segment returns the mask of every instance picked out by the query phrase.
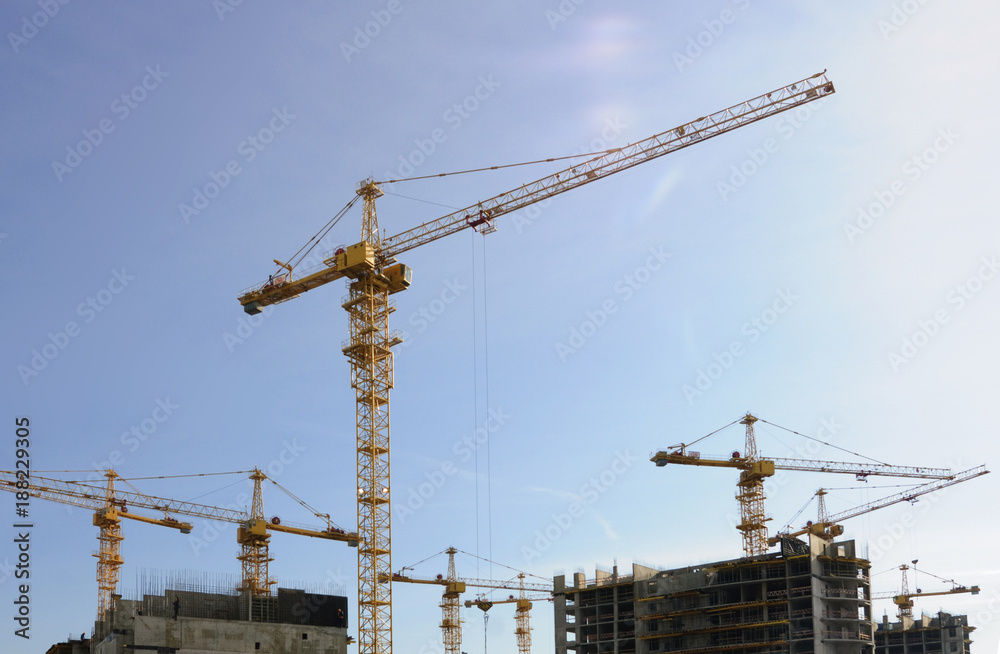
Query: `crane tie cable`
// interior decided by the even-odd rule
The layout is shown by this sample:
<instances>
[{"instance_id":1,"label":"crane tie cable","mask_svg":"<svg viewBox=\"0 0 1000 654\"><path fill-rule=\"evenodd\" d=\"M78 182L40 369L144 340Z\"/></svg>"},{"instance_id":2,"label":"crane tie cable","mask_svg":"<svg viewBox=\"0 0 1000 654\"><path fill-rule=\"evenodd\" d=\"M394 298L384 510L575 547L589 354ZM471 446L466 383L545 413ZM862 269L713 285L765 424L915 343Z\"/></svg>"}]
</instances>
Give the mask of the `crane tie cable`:
<instances>
[{"instance_id":1,"label":"crane tie cable","mask_svg":"<svg viewBox=\"0 0 1000 654\"><path fill-rule=\"evenodd\" d=\"M418 565L427 561L435 557L445 553L445 551L440 551L425 558L411 565L405 566L400 569L414 569Z\"/></svg>"},{"instance_id":2,"label":"crane tie cable","mask_svg":"<svg viewBox=\"0 0 1000 654\"><path fill-rule=\"evenodd\" d=\"M161 479L188 478L239 474L249 474L253 471L236 471L232 472L202 473L195 474L175 475L167 475L144 477L129 477L126 481L148 480ZM126 478L118 477L122 479Z\"/></svg>"},{"instance_id":3,"label":"crane tie cable","mask_svg":"<svg viewBox=\"0 0 1000 654\"><path fill-rule=\"evenodd\" d=\"M532 161L501 165L458 171L447 173L441 173L407 178L393 179L375 182L375 184L387 184L405 181L411 181L441 177L493 170L558 161L576 158L586 157L595 158L602 155L621 150L621 148L613 148L608 150L577 154Z\"/></svg>"},{"instance_id":4,"label":"crane tie cable","mask_svg":"<svg viewBox=\"0 0 1000 654\"><path fill-rule=\"evenodd\" d=\"M356 194L334 217L306 242L288 261L289 266L293 268L305 258L322 240L356 202L361 196ZM302 256L294 264L293 262L301 252Z\"/></svg>"},{"instance_id":5,"label":"crane tie cable","mask_svg":"<svg viewBox=\"0 0 1000 654\"><path fill-rule=\"evenodd\" d=\"M812 495L809 499L793 516L779 531L782 531L787 528L790 528L792 524L803 512L811 503L815 495Z\"/></svg>"},{"instance_id":6,"label":"crane tie cable","mask_svg":"<svg viewBox=\"0 0 1000 654\"><path fill-rule=\"evenodd\" d=\"M825 487L825 490L864 490L886 488L908 488L917 486L923 484L915 483L909 484L878 485L866 486L836 487Z\"/></svg>"},{"instance_id":7,"label":"crane tie cable","mask_svg":"<svg viewBox=\"0 0 1000 654\"><path fill-rule=\"evenodd\" d=\"M743 419L742 417L714 431L709 433L686 445L687 446L693 445L723 430L729 427Z\"/></svg>"},{"instance_id":8,"label":"crane tie cable","mask_svg":"<svg viewBox=\"0 0 1000 654\"><path fill-rule=\"evenodd\" d=\"M758 418L760 422L779 428L794 434L842 451L861 458L867 459L878 464L887 466L891 465L884 462L850 450L834 445L830 443L775 424L765 420Z\"/></svg>"}]
</instances>

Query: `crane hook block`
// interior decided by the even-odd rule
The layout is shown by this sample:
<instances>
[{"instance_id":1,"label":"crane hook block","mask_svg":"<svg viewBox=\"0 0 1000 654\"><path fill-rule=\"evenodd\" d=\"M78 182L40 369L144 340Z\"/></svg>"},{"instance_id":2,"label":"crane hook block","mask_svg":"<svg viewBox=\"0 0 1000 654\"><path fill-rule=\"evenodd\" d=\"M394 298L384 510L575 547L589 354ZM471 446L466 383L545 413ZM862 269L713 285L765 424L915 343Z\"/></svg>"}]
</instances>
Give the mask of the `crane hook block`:
<instances>
[{"instance_id":1,"label":"crane hook block","mask_svg":"<svg viewBox=\"0 0 1000 654\"><path fill-rule=\"evenodd\" d=\"M480 209L478 216L466 215L466 223L481 234L488 234L497 231L497 227L492 223L492 212Z\"/></svg>"}]
</instances>

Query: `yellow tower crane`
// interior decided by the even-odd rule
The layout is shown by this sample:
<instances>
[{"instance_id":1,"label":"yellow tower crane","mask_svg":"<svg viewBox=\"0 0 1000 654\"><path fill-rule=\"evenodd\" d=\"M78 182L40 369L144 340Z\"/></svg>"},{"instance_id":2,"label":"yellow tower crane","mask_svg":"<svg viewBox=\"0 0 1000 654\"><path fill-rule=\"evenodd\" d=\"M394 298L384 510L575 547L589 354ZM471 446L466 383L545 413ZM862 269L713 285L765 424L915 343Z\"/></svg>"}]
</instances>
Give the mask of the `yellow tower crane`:
<instances>
[{"instance_id":1,"label":"yellow tower crane","mask_svg":"<svg viewBox=\"0 0 1000 654\"><path fill-rule=\"evenodd\" d=\"M239 589L257 596L269 594L273 582L268 575L267 563L271 561L268 551L269 531L294 534L334 541L346 542L351 546L358 546L358 533L345 531L332 523L328 514L313 513L328 520L325 528L285 525L275 518L266 521L263 511L261 482L268 477L258 469L254 469L250 477L254 482L254 502L250 513L242 511L157 497L115 487L114 479L123 479L112 470L103 472L108 481L103 488L91 484L32 475L29 493L33 497L97 510L93 523L100 528L97 576L99 591L98 607L100 618L113 606L113 598L117 589L122 558L120 552L122 537L119 518L123 517L177 529L189 534L193 526L186 522L181 522L170 516L180 515L239 524L237 536L242 551L238 556L244 571ZM17 493L17 473L10 471L0 471L0 490ZM130 508L164 512L164 519L154 519L129 512ZM308 508L304 502L283 488L281 489Z\"/></svg>"},{"instance_id":2,"label":"yellow tower crane","mask_svg":"<svg viewBox=\"0 0 1000 654\"><path fill-rule=\"evenodd\" d=\"M104 472L107 481L103 487L75 484L74 492L67 492L67 488L59 486L68 483L32 475L28 492L30 496L88 509L94 509L93 524L99 528L99 547L97 555L98 618L103 620L107 611L113 608L122 564L121 547L122 539L121 518L177 529L184 534L190 533L193 526L189 523L179 521L169 515L169 511L162 509L152 497L135 492L128 493L129 501L123 498L121 491L115 489L115 480L120 478L112 469ZM0 471L0 489L18 493L17 473L9 471ZM128 512L130 507L164 511L164 518L154 518Z\"/></svg>"},{"instance_id":3,"label":"yellow tower crane","mask_svg":"<svg viewBox=\"0 0 1000 654\"><path fill-rule=\"evenodd\" d=\"M774 475L776 470L805 471L853 474L859 479L865 479L870 476L883 476L932 479L950 481L957 476L948 469L938 468L899 466L882 463L852 463L784 458L763 458L758 455L753 425L760 419L748 413L730 425L738 422L746 427L746 437L744 454L734 450L729 458L702 457L699 452L689 451L688 446L706 438L705 436L690 444L681 444L653 454L650 460L660 467L670 464L734 468L741 470L736 497L740 507L741 519L737 527L742 535L744 550L747 557L763 554L768 550L768 535L766 523L769 519L764 510L764 479Z\"/></svg>"},{"instance_id":4,"label":"yellow tower crane","mask_svg":"<svg viewBox=\"0 0 1000 654\"><path fill-rule=\"evenodd\" d=\"M826 489L820 488L816 494L818 501L818 517L816 522L811 522L801 529L789 532L783 531L768 539L768 545L775 545L783 538L793 538L808 533L815 534L827 540L831 540L843 533L843 528L839 523L847 519L858 516L905 501L914 502L922 495L984 475L990 472L982 465L954 474L951 478L937 480L916 486L904 491L832 515L828 513L825 502Z\"/></svg>"},{"instance_id":5,"label":"yellow tower crane","mask_svg":"<svg viewBox=\"0 0 1000 654\"><path fill-rule=\"evenodd\" d=\"M914 605L913 598L968 593L979 595L980 589L976 584L970 587L957 584L953 579L945 579L916 568L917 560L913 560L910 565L904 564L899 567L901 574L901 589L900 593L890 592L873 593L872 598L876 600L891 598L898 609L898 616L900 620L904 618L912 618L912 610ZM909 569L933 576L953 585L951 589L943 591L924 592L919 588L912 594L909 589L907 573Z\"/></svg>"},{"instance_id":6,"label":"yellow tower crane","mask_svg":"<svg viewBox=\"0 0 1000 654\"><path fill-rule=\"evenodd\" d=\"M349 533L333 524L328 514L320 513L255 467L249 477L253 484L253 493L250 515L242 520L227 520L231 522L238 522L237 541L241 547L241 552L238 557L242 566L242 582L239 590L251 592L255 596L269 595L271 586L276 582L269 577L269 563L274 560L269 555L270 532L288 533L345 542L352 547L357 547L360 541L356 532ZM269 520L264 516L262 483L265 479L269 481L317 517L325 519L327 524L325 528L301 527L281 524L280 518L273 517Z\"/></svg>"},{"instance_id":7,"label":"yellow tower crane","mask_svg":"<svg viewBox=\"0 0 1000 654\"><path fill-rule=\"evenodd\" d=\"M358 527L362 543L358 550L359 654L392 654L391 583L379 583L391 573L391 547L389 391L393 386L393 360L391 348L401 342L401 337L389 329L388 315L395 309L388 297L410 286L412 271L394 258L424 244L470 228L487 234L496 230L495 219L538 202L741 127L806 104L836 92L823 72L629 145L599 154L589 160L387 238L379 231L375 202L382 194L379 183L369 179L360 183L352 200L323 228L329 230L360 197L363 201L361 241L327 255L318 271L307 270L295 279L295 268L312 248L303 247L289 262L275 261L280 273L238 295L246 314L255 315L265 307L295 298L302 293L346 277L350 294L341 305L349 315L350 337L341 348L351 365L351 384L356 396L357 482Z\"/></svg>"},{"instance_id":8,"label":"yellow tower crane","mask_svg":"<svg viewBox=\"0 0 1000 654\"><path fill-rule=\"evenodd\" d=\"M391 575L391 582L439 585L444 586L442 601L440 605L442 609L442 638L446 654L460 654L462 638L459 596L466 591L467 587L475 587L496 590L519 590L523 595L526 590L552 592L551 584L529 583L524 581L525 573L518 573L519 582L457 577L455 565L455 554L460 551L451 547L444 551L448 556L448 574L444 578L440 575L434 578L422 578L405 575L402 571Z\"/></svg>"},{"instance_id":9,"label":"yellow tower crane","mask_svg":"<svg viewBox=\"0 0 1000 654\"><path fill-rule=\"evenodd\" d=\"M531 648L531 641L530 612L533 605L532 601L552 600L551 594L546 596L529 597L523 585L524 573L518 575L522 584L519 590L519 597L510 596L506 599L501 600L487 599L484 595L476 600L465 600L466 609L475 606L486 613L496 604L505 604L512 603L516 605L515 616L515 632L519 654L530 654Z\"/></svg>"}]
</instances>

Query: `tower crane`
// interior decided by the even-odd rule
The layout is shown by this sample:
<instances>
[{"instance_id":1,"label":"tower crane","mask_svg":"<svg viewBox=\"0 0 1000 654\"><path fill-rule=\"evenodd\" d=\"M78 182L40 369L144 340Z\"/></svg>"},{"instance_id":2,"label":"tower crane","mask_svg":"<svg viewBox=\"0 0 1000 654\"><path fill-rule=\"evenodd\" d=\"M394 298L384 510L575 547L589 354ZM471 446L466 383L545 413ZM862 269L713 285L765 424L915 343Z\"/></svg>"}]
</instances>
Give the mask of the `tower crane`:
<instances>
[{"instance_id":1,"label":"tower crane","mask_svg":"<svg viewBox=\"0 0 1000 654\"><path fill-rule=\"evenodd\" d=\"M532 607L532 601L551 600L551 594L547 596L529 597L523 585L524 573L517 575L522 583L517 599L512 595L503 600L489 600L484 597L474 600L465 601L466 608L476 606L486 613L494 605L512 603L516 604L515 615L515 633L517 640L519 654L530 654L531 648L531 642L530 611Z\"/></svg>"},{"instance_id":2,"label":"tower crane","mask_svg":"<svg viewBox=\"0 0 1000 654\"><path fill-rule=\"evenodd\" d=\"M816 494L819 504L817 521L795 531L789 532L781 532L768 539L768 545L775 545L783 538L793 538L808 533L812 533L829 540L843 533L843 527L838 523L850 518L906 501L912 502L922 495L990 473L983 465L953 474L950 478L937 480L916 486L905 491L888 496L833 515L828 514L825 503L826 489L820 488Z\"/></svg>"},{"instance_id":3,"label":"tower crane","mask_svg":"<svg viewBox=\"0 0 1000 654\"><path fill-rule=\"evenodd\" d=\"M979 587L975 585L968 587L958 584L952 579L937 578L952 584L952 588L945 591L924 592L918 588L914 593L909 592L907 576L907 570L911 569L936 577L936 575L919 570L915 567L917 560L913 560L912 565L902 564L899 568L901 572L901 590L898 594L894 592L873 593L872 599L892 599L894 604L898 607L898 616L901 621L904 617L912 618L912 610L914 605L913 598L968 593L978 595L980 591Z\"/></svg>"},{"instance_id":4,"label":"tower crane","mask_svg":"<svg viewBox=\"0 0 1000 654\"><path fill-rule=\"evenodd\" d=\"M460 654L462 638L459 599L460 595L465 592L467 587L474 587L498 590L518 590L523 594L527 590L552 592L552 585L526 582L524 573L518 573L519 582L503 581L458 577L455 568L455 555L458 551L455 547L451 547L444 551L448 554L448 573L446 577L422 578L404 575L402 571L391 576L391 582L440 585L445 587L440 607L442 608L442 636L446 654ZM530 647L530 633L528 642Z\"/></svg>"},{"instance_id":5,"label":"tower crane","mask_svg":"<svg viewBox=\"0 0 1000 654\"><path fill-rule=\"evenodd\" d=\"M741 520L737 527L742 536L745 555L749 557L766 553L768 546L768 536L766 522L771 519L764 512L764 479L774 475L776 470L807 471L853 474L859 479L865 479L870 476L887 476L932 479L949 481L957 476L948 469L938 468L901 466L881 463L853 463L783 458L763 458L758 455L753 425L760 420L747 412L738 422L746 427L745 451L743 455L734 450L729 458L702 457L699 452L689 451L684 443L653 454L650 460L660 467L670 464L735 468L741 470L736 497L740 506Z\"/></svg>"},{"instance_id":6,"label":"tower crane","mask_svg":"<svg viewBox=\"0 0 1000 654\"><path fill-rule=\"evenodd\" d=\"M349 533L333 524L329 514L320 513L312 507L270 478L258 468L254 468L249 477L253 482L253 492L251 510L249 517L242 513L242 519L229 519L228 522L239 522L237 540L241 547L241 552L238 557L242 565L242 583L240 589L249 591L256 596L270 594L270 586L276 582L269 578L269 547L270 532L286 533L345 542L352 547L357 547L359 543L358 533L354 532ZM267 520L264 513L261 483L268 480L319 518L325 519L326 527L321 529L283 524L279 518L275 516Z\"/></svg>"},{"instance_id":7,"label":"tower crane","mask_svg":"<svg viewBox=\"0 0 1000 654\"><path fill-rule=\"evenodd\" d=\"M351 364L351 385L356 395L357 483L358 528L362 543L358 550L359 654L392 654L391 583L379 583L391 573L391 540L389 392L394 385L392 347L402 342L398 333L389 331L388 315L395 309L388 297L410 286L412 269L396 261L397 256L438 239L470 228L483 233L496 231L496 219L527 206L730 131L812 102L835 92L834 85L823 72L621 148L610 150L576 165L389 237L379 231L375 202L383 194L378 182L368 179L358 185L355 197L332 219L331 228L359 198L363 199L361 241L323 257L323 267L295 277L297 261L283 262L275 259L280 274L239 294L238 300L247 314L256 315L267 306L283 302L338 279L347 278L349 293L342 305L349 315L350 336L341 349Z\"/></svg>"},{"instance_id":8,"label":"tower crane","mask_svg":"<svg viewBox=\"0 0 1000 654\"><path fill-rule=\"evenodd\" d=\"M115 482L119 477L112 469L104 473L106 480L104 487L78 485L81 489L86 488L86 492L67 493L50 484L57 481L32 475L28 492L30 496L94 510L93 525L99 527L99 547L97 555L98 617L102 620L107 610L113 609L113 598L118 586L120 568L123 564L120 547L123 539L121 528L121 518L177 529L184 534L189 534L193 528L190 523L177 520L169 515L169 511L155 505L154 498L136 492L131 494L136 501L130 502L133 507L164 511L164 518L154 518L129 512L129 503L121 498L121 491L116 491ZM0 489L19 493L16 472L0 471Z\"/></svg>"},{"instance_id":9,"label":"tower crane","mask_svg":"<svg viewBox=\"0 0 1000 654\"><path fill-rule=\"evenodd\" d=\"M122 561L120 550L122 537L119 518L123 517L177 529L189 534L193 526L171 516L180 515L238 524L237 540L241 546L240 561L244 572L239 589L256 596L269 594L272 581L269 577L267 564L271 561L268 551L269 531L287 533L343 542L356 547L359 541L357 533L344 531L331 522L328 514L315 514L327 519L327 528L318 528L281 524L280 519L265 520L263 511L261 482L268 477L258 469L254 469L249 477L254 483L253 505L250 513L242 511L157 497L115 487L115 479L123 479L111 469L103 471L107 481L104 487L76 481L66 481L32 474L28 492L33 497L96 510L93 523L100 528L97 576L99 591L98 603L100 616L113 607L113 596L117 588ZM0 490L17 492L17 472L0 471ZM163 512L165 517L156 519L130 513L132 508ZM286 490L297 501L307 505Z\"/></svg>"}]
</instances>

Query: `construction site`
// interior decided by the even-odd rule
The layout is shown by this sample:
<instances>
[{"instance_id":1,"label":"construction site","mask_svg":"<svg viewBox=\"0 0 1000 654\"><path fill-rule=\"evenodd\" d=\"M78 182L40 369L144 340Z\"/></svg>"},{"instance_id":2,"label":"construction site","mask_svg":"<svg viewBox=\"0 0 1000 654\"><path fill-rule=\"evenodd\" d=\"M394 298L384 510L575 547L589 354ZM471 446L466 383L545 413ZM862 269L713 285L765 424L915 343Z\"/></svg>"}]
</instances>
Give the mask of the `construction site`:
<instances>
[{"instance_id":1,"label":"construction site","mask_svg":"<svg viewBox=\"0 0 1000 654\"><path fill-rule=\"evenodd\" d=\"M558 172L388 238L379 227L375 203L383 194L379 182L369 179L358 185L355 197L288 262L274 259L280 270L238 297L244 311L251 316L336 280L347 280L349 294L341 303L349 318L349 338L343 345L356 398L357 448L357 531L344 529L256 469L248 473L254 492L248 511L237 511L146 495L108 469L104 487L70 480L32 476L4 471L4 490L95 510L93 522L99 529L97 620L88 641L92 654L123 654L129 651L206 652L345 653L353 645L363 654L389 654L392 644L392 588L399 583L442 585L442 647L446 654L462 653L461 596L470 588L484 589L478 600L465 602L486 612L496 603L515 604L518 652L531 653L531 602L553 601L556 654L601 654L734 652L738 654L845 654L852 652L898 654L969 652L971 626L960 615L913 621L905 577L899 622L875 622L868 562L856 550L855 541L834 539L844 532L839 522L986 474L984 465L964 471L895 465L767 458L758 453L754 429L759 418L748 413L735 422L745 427L744 450L716 459L690 449L702 438L652 455L655 466L681 465L738 469L737 495L745 557L666 571L635 565L631 575L599 575L589 583L581 573L543 583L525 582L526 572L511 568L518 580L467 579L456 574L455 548L448 548L448 574L422 580L391 569L389 394L394 385L392 349L404 340L391 326L392 296L410 287L413 272L397 258L410 250L466 229L490 235L501 217L605 177L833 94L834 84L822 72L642 140L579 162ZM130 599L120 593L122 517L191 533L191 518L237 523L241 580L214 585L180 582L142 588ZM783 470L852 474L861 481L877 475L932 480L842 514L828 515L820 488L818 518L798 531L768 538L764 482ZM357 607L352 619L346 597L276 587L269 573L271 532L284 532L339 542L357 549ZM264 514L262 482L270 481L327 524L321 527L291 526ZM362 241L322 254L320 265L301 270L314 248L360 200ZM517 591L504 601L488 594L503 590Z\"/></svg>"},{"instance_id":2,"label":"construction site","mask_svg":"<svg viewBox=\"0 0 1000 654\"><path fill-rule=\"evenodd\" d=\"M991 523L996 382L995 211L983 197L994 162L993 94L981 42L1000 19L918 2L880 6L777 9L737 0L652 7L637 2L419 6L394 0L363 7L258 7L233 0L131 8L106 19L94 7L44 0L10 18L13 155L32 163L5 173L22 195L7 213L33 218L0 233L11 280L10 373L13 426L0 478L9 523L0 556L0 585L12 610L0 650L14 654L679 654L989 654L1000 633Z\"/></svg>"},{"instance_id":3,"label":"construction site","mask_svg":"<svg viewBox=\"0 0 1000 654\"><path fill-rule=\"evenodd\" d=\"M907 572L917 573L916 562L901 565L901 590L881 594L871 591L871 562L860 555L853 540L837 540L845 532L841 522L988 474L984 465L958 472L939 468L765 457L758 453L754 426L762 420L748 413L726 427L738 424L745 429L745 450L723 458L704 456L683 443L654 453L649 460L658 467L677 465L739 469L736 495L742 518L736 526L744 543L744 557L667 570L634 564L630 574L597 572L590 581L583 572L547 580L507 566L508 580L471 578L457 574L456 555L478 556L447 547L447 573L431 577L414 576L407 567L371 579L383 598L390 598L393 584L420 584L441 587L441 645L446 654L462 654L462 594L475 588L478 599L464 601L465 608L479 608L485 617L495 604L513 604L516 614L514 635L520 654L532 652L530 615L534 603L552 602L556 654L633 654L637 652L844 654L937 654L970 651L972 626L965 615L913 616L914 598L980 592L980 588L931 575L953 585L947 591L909 591ZM358 549L361 561L372 536L346 531L256 469L248 473L254 489L250 514L145 495L108 470L104 489L73 481L36 478L30 496L95 509L94 525L100 527L98 561L99 615L87 644L95 654L119 654L138 649L186 652L342 653L358 642L351 636L348 601L344 596L277 587L269 572L271 531L343 542ZM122 517L190 533L193 525L174 516L228 520L237 524L241 578L142 575L132 599L120 594ZM823 488L817 492L817 518L800 529L768 534L764 482L782 470L931 480L851 510L829 515ZM263 484L267 480L327 521L326 529L289 525L263 514ZM874 619L873 600L890 599L898 608L898 621ZM3 490L18 492L18 473L3 471ZM375 624L364 637L391 642L392 634ZM391 608L390 599L367 606L359 601L357 614L362 621L366 610ZM136 508L163 512L160 519L129 512ZM51 654L72 650L73 642L54 645ZM512 591L506 600L490 595L497 591ZM389 550L388 528L382 541ZM717 434L718 429L689 445Z\"/></svg>"}]
</instances>

